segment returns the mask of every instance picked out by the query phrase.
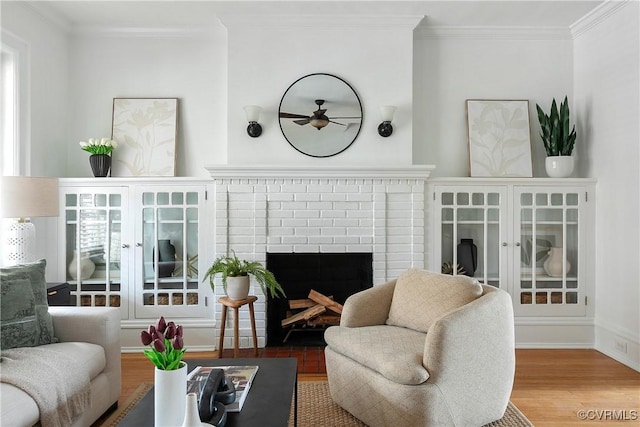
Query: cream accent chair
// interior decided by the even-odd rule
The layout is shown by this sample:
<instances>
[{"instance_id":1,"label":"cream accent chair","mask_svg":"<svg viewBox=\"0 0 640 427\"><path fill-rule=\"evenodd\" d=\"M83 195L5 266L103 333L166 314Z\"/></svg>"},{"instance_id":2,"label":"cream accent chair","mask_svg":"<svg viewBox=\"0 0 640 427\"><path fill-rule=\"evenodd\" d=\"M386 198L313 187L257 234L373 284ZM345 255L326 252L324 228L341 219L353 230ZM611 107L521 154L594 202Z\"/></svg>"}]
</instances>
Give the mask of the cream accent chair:
<instances>
[{"instance_id":1,"label":"cream accent chair","mask_svg":"<svg viewBox=\"0 0 640 427\"><path fill-rule=\"evenodd\" d=\"M480 426L499 419L504 415L512 389L515 365L513 312L511 298L505 291L485 285L465 276L449 276L413 269L405 272L397 279L353 295L345 302L340 325L328 328L325 334L327 345L325 352L328 381L333 401L370 426L396 426L403 427L432 426Z\"/></svg>"}]
</instances>

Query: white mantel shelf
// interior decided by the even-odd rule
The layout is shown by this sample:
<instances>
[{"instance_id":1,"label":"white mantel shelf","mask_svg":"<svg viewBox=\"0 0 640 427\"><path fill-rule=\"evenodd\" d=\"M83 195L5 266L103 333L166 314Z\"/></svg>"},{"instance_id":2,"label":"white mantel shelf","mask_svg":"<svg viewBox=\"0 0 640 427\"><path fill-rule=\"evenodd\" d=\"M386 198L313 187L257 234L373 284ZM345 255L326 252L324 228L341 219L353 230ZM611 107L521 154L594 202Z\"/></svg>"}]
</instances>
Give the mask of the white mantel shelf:
<instances>
[{"instance_id":1,"label":"white mantel shelf","mask_svg":"<svg viewBox=\"0 0 640 427\"><path fill-rule=\"evenodd\" d=\"M435 168L435 165L414 165L402 167L369 167L347 166L297 166L285 165L281 166L275 165L211 165L205 167L213 179L226 178L315 178L319 179L326 178L378 178L393 179L397 178L414 179L426 179Z\"/></svg>"}]
</instances>

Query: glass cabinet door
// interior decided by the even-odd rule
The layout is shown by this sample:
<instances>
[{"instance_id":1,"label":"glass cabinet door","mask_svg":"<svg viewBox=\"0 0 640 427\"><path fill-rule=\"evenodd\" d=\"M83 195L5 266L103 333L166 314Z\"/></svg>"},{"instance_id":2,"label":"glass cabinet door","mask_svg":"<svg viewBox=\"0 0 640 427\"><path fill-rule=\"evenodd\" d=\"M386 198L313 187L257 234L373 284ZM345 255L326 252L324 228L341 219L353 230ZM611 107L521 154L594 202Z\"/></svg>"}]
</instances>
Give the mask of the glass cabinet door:
<instances>
[{"instance_id":1,"label":"glass cabinet door","mask_svg":"<svg viewBox=\"0 0 640 427\"><path fill-rule=\"evenodd\" d=\"M454 187L448 186L444 188L436 188L436 224L439 224L435 241L440 243L440 261L442 273L455 274L463 274L477 278L480 282L504 288L506 262L502 244L506 239L506 228L503 205L506 199L506 191L502 188L486 188Z\"/></svg>"},{"instance_id":2,"label":"glass cabinet door","mask_svg":"<svg viewBox=\"0 0 640 427\"><path fill-rule=\"evenodd\" d=\"M580 240L583 235L580 214L585 194L574 190L522 187L514 190L515 206L516 241L520 244L519 262L515 264L517 278L514 299L516 314L525 315L583 315L585 311L585 293L581 281L580 273L583 256L580 249L585 245Z\"/></svg>"},{"instance_id":3,"label":"glass cabinet door","mask_svg":"<svg viewBox=\"0 0 640 427\"><path fill-rule=\"evenodd\" d=\"M147 188L140 191L138 198L141 202L139 228L136 239L136 268L138 280L136 280L136 317L156 317L161 314L167 316L197 317L202 315L205 306L203 299L199 294L199 243L199 221L200 209L204 200L204 190L200 188L169 187L171 188L153 189Z\"/></svg>"},{"instance_id":4,"label":"glass cabinet door","mask_svg":"<svg viewBox=\"0 0 640 427\"><path fill-rule=\"evenodd\" d=\"M126 189L84 189L65 188L63 192L65 214L65 255L66 279L70 286L72 304L78 306L120 307L122 318L127 318L126 289L126 253L123 257L122 236L123 206L126 202Z\"/></svg>"}]
</instances>

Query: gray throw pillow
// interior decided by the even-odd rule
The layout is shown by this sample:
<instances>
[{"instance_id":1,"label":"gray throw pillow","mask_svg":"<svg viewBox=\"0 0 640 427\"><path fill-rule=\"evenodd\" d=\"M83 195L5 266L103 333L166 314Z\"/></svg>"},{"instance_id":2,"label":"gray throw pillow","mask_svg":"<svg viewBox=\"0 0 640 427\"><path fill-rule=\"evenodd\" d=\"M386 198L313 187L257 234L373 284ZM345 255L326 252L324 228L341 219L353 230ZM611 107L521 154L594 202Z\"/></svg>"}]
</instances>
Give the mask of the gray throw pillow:
<instances>
[{"instance_id":1,"label":"gray throw pillow","mask_svg":"<svg viewBox=\"0 0 640 427\"><path fill-rule=\"evenodd\" d=\"M4 350L19 347L29 347L37 345L38 325L35 308L35 299L30 284L29 277L25 274L17 274L7 275L0 272L0 348Z\"/></svg>"},{"instance_id":2,"label":"gray throw pillow","mask_svg":"<svg viewBox=\"0 0 640 427\"><path fill-rule=\"evenodd\" d=\"M47 292L45 274L46 264L46 260L42 259L35 262L15 266L0 268L0 274L5 275L9 279L15 275L21 276L25 274L28 276L35 303L35 311L38 324L36 343L33 345L41 345L59 341L54 336L53 322L51 316L48 312Z\"/></svg>"}]
</instances>

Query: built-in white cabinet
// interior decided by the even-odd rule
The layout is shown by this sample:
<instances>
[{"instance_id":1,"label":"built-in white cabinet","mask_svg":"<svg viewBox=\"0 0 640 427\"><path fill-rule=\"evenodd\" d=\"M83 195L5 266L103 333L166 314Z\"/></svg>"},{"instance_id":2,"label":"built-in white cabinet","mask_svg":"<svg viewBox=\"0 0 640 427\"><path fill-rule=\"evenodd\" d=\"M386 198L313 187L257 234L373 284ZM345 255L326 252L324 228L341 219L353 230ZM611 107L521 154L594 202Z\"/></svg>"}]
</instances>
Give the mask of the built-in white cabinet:
<instances>
[{"instance_id":1,"label":"built-in white cabinet","mask_svg":"<svg viewBox=\"0 0 640 427\"><path fill-rule=\"evenodd\" d=\"M463 264L464 248L457 249L464 239L472 239L476 256L476 270L464 272L483 282L506 290L512 295L515 316L585 316L589 297L593 288L594 226L595 184L593 180L580 179L562 180L540 179L521 180L515 179L435 179L430 182L429 189L431 201L431 268L440 269L446 263L453 266Z\"/></svg>"},{"instance_id":2,"label":"built-in white cabinet","mask_svg":"<svg viewBox=\"0 0 640 427\"><path fill-rule=\"evenodd\" d=\"M140 180L136 181L112 179L60 179L61 214L60 219L60 262L65 265L59 266L71 288L71 303L80 306L108 306L120 308L122 319L154 319L161 315L173 318L198 318L207 316L207 283L202 283L204 267L202 255L205 251L204 232L206 228L206 185L201 182L176 179L168 180Z\"/></svg>"}]
</instances>

